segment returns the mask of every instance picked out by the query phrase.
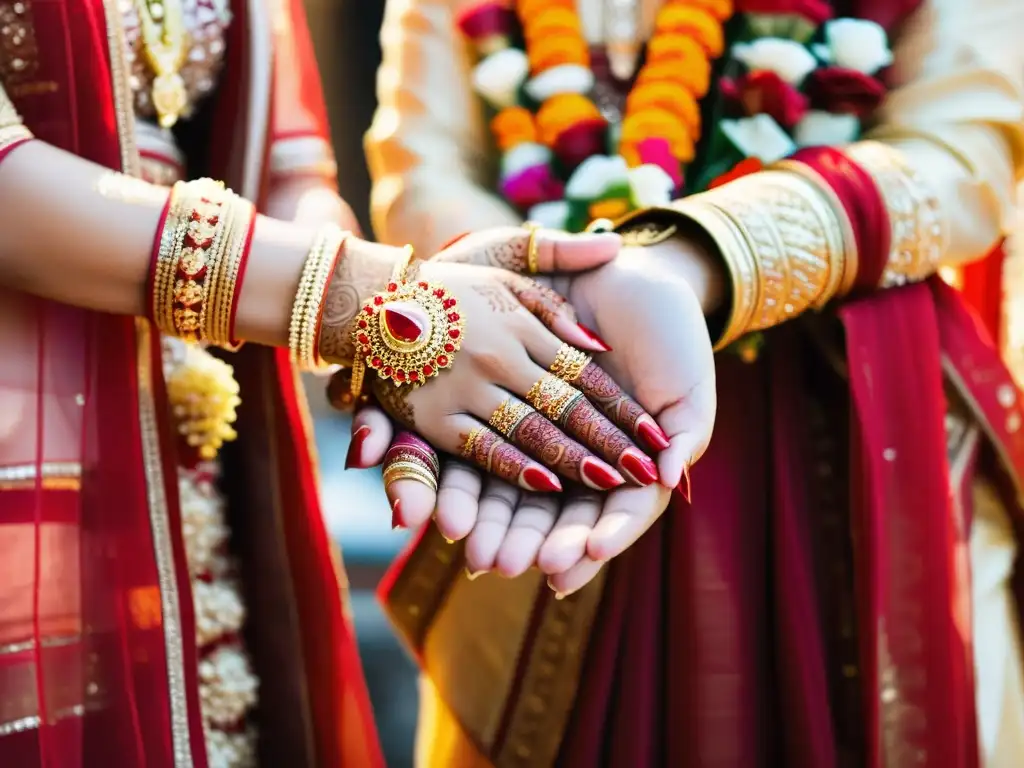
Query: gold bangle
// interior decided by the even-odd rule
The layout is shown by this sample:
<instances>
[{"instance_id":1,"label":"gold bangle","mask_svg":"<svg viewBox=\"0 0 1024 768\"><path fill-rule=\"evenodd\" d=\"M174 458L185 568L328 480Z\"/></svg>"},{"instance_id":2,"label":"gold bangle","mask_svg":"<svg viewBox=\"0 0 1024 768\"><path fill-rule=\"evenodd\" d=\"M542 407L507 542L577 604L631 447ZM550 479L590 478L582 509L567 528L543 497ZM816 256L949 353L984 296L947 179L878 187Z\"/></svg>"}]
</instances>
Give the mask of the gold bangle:
<instances>
[{"instance_id":1,"label":"gold bangle","mask_svg":"<svg viewBox=\"0 0 1024 768\"><path fill-rule=\"evenodd\" d=\"M522 226L529 231L529 235L527 247L527 271L531 274L537 274L539 271L539 246L537 240L537 236L542 227L535 222L527 221Z\"/></svg>"},{"instance_id":2,"label":"gold bangle","mask_svg":"<svg viewBox=\"0 0 1024 768\"><path fill-rule=\"evenodd\" d=\"M332 224L324 227L319 231L305 261L293 305L289 329L289 348L292 361L302 369L314 371L325 364L319 354L318 346L319 326L325 297L338 256L349 233Z\"/></svg>"},{"instance_id":3,"label":"gold bangle","mask_svg":"<svg viewBox=\"0 0 1024 768\"><path fill-rule=\"evenodd\" d=\"M233 194L224 208L226 219L222 248L214 270L208 275L209 291L204 337L212 343L233 350L239 347L231 337L233 309L238 287L239 273L248 244L255 213L254 205Z\"/></svg>"},{"instance_id":4,"label":"gold bangle","mask_svg":"<svg viewBox=\"0 0 1024 768\"><path fill-rule=\"evenodd\" d=\"M557 353L554 361L548 369L550 374L570 384L576 381L591 361L591 357L567 343L563 343Z\"/></svg>"}]
</instances>

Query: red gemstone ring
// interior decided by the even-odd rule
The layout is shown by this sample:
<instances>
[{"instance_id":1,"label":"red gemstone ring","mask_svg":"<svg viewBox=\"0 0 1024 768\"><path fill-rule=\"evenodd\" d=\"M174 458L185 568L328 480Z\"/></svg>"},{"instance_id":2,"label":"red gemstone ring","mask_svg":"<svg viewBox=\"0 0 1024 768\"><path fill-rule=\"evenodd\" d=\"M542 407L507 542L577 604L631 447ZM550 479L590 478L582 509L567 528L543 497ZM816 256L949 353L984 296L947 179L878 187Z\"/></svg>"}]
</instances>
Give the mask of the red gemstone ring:
<instances>
[{"instance_id":1,"label":"red gemstone ring","mask_svg":"<svg viewBox=\"0 0 1024 768\"><path fill-rule=\"evenodd\" d=\"M362 309L352 330L357 359L383 379L390 379L397 385L419 385L453 364L455 355L460 348L464 332L463 321L456 298L448 293L443 286L422 281L406 281L393 278L384 291L375 295Z\"/></svg>"}]
</instances>

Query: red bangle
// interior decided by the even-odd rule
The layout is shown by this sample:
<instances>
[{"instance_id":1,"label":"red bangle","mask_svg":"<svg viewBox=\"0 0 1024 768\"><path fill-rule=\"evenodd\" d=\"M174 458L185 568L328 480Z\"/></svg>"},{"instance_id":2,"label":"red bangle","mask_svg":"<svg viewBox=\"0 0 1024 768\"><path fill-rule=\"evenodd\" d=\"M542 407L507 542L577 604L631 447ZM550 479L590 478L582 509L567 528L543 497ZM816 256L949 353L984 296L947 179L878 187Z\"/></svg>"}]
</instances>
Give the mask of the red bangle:
<instances>
[{"instance_id":1,"label":"red bangle","mask_svg":"<svg viewBox=\"0 0 1024 768\"><path fill-rule=\"evenodd\" d=\"M858 253L857 275L854 285L855 289L864 290L872 289L878 286L889 256L891 237L890 222L883 198L876 184L864 168L849 158L841 151L831 147L815 147L798 150L790 159L806 164L826 181L841 202L853 227Z\"/></svg>"}]
</instances>

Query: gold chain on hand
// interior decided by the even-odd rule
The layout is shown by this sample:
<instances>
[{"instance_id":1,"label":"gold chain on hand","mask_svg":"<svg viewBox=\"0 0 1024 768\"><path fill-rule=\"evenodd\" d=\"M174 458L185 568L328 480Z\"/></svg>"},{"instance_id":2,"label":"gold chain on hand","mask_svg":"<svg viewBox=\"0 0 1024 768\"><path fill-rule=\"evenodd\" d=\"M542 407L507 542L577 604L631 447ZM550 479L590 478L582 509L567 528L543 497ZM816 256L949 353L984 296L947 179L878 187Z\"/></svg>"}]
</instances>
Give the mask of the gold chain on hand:
<instances>
[{"instance_id":1,"label":"gold chain on hand","mask_svg":"<svg viewBox=\"0 0 1024 768\"><path fill-rule=\"evenodd\" d=\"M179 70L186 60L189 46L189 35L186 28L181 0L134 0L139 19L144 55L154 75L151 90L152 100L161 127L170 128L175 124L187 106L187 91Z\"/></svg>"}]
</instances>

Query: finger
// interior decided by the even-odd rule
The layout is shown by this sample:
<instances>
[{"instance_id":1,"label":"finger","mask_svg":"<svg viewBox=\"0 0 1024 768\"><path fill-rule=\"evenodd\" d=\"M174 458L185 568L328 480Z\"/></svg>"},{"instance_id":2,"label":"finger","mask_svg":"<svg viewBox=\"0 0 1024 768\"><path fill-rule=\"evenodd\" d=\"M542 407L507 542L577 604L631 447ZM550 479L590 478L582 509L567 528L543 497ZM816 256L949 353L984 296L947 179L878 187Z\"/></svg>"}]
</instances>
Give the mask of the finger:
<instances>
[{"instance_id":1,"label":"finger","mask_svg":"<svg viewBox=\"0 0 1024 768\"><path fill-rule=\"evenodd\" d=\"M580 590L596 577L605 563L587 557L565 572L550 576L548 580L548 585L555 593L556 599L562 599Z\"/></svg>"},{"instance_id":2,"label":"finger","mask_svg":"<svg viewBox=\"0 0 1024 768\"><path fill-rule=\"evenodd\" d=\"M436 255L436 260L500 267L518 273L538 272L547 273L558 271L579 272L600 266L614 259L621 247L621 237L613 233L595 233L571 234L551 229L541 228L534 231L521 227L499 227L464 236ZM531 235L535 249L535 269L531 269Z\"/></svg>"},{"instance_id":3,"label":"finger","mask_svg":"<svg viewBox=\"0 0 1024 768\"><path fill-rule=\"evenodd\" d=\"M463 539L476 523L482 485L484 480L479 470L458 461L450 460L445 462L441 476L435 513L435 519L439 530L446 539L453 541Z\"/></svg>"},{"instance_id":4,"label":"finger","mask_svg":"<svg viewBox=\"0 0 1024 768\"><path fill-rule=\"evenodd\" d=\"M484 395L483 400L474 412L488 420L492 428L504 436L515 445L567 479L584 484L597 490L608 490L624 484L625 480L614 468L594 455L579 443L566 435L555 425L527 404L497 387L490 387Z\"/></svg>"},{"instance_id":5,"label":"finger","mask_svg":"<svg viewBox=\"0 0 1024 768\"><path fill-rule=\"evenodd\" d=\"M513 511L520 497L520 490L514 486L494 478L488 478L486 488L480 499L476 522L467 540L465 549L466 565L472 579L483 573L493 570L499 550L504 540L513 516Z\"/></svg>"},{"instance_id":6,"label":"finger","mask_svg":"<svg viewBox=\"0 0 1024 768\"><path fill-rule=\"evenodd\" d=\"M436 506L438 476L440 471L439 458L431 446L410 431L400 431L385 455L383 474L385 490L392 507L392 527L416 527L429 520Z\"/></svg>"},{"instance_id":7,"label":"finger","mask_svg":"<svg viewBox=\"0 0 1024 768\"><path fill-rule=\"evenodd\" d=\"M518 505L515 509L507 532L498 552L494 568L502 575L508 578L513 578L524 573L536 563L537 557L546 537L553 527L559 513L559 496L551 494L522 494Z\"/></svg>"},{"instance_id":8,"label":"finger","mask_svg":"<svg viewBox=\"0 0 1024 768\"><path fill-rule=\"evenodd\" d=\"M651 450L656 452L666 450L670 445L668 436L651 415L646 412L639 404L623 391L610 375L593 362L587 362L576 375L562 375L564 379L581 391L614 423L629 434L635 436ZM552 373L559 376L559 371L552 365Z\"/></svg>"},{"instance_id":9,"label":"finger","mask_svg":"<svg viewBox=\"0 0 1024 768\"><path fill-rule=\"evenodd\" d=\"M603 352L612 351L610 347L591 330L578 323L574 311L563 296L536 281L521 275L508 273L504 281L509 289L519 302L543 323L558 338L576 346L594 352Z\"/></svg>"},{"instance_id":10,"label":"finger","mask_svg":"<svg viewBox=\"0 0 1024 768\"><path fill-rule=\"evenodd\" d=\"M484 426L470 416L459 415L454 418L454 426L458 429L463 442L460 448L451 452L461 456L464 460L505 481L531 491L557 492L562 490L562 485L557 476L547 468L530 458L492 429Z\"/></svg>"},{"instance_id":11,"label":"finger","mask_svg":"<svg viewBox=\"0 0 1024 768\"><path fill-rule=\"evenodd\" d=\"M671 497L671 490L658 483L647 487L623 489L608 496L601 515L587 541L587 555L596 560L608 560L620 554L647 530L666 508Z\"/></svg>"},{"instance_id":12,"label":"finger","mask_svg":"<svg viewBox=\"0 0 1024 768\"><path fill-rule=\"evenodd\" d=\"M668 487L679 487L689 501L690 495L689 470L703 455L711 440L717 409L717 393L713 374L710 380L704 380L690 390L683 399L663 409L659 415L659 420L671 436L669 448L658 455L658 464L663 483Z\"/></svg>"},{"instance_id":13,"label":"finger","mask_svg":"<svg viewBox=\"0 0 1024 768\"><path fill-rule=\"evenodd\" d=\"M345 462L345 468L368 468L381 463L391 442L393 434L392 422L380 408L373 404L360 409L354 414L352 424L352 435Z\"/></svg>"},{"instance_id":14,"label":"finger","mask_svg":"<svg viewBox=\"0 0 1024 768\"><path fill-rule=\"evenodd\" d=\"M600 515L603 497L593 492L578 490L574 490L568 494L553 528L543 544L537 557L537 562L539 569L550 575L563 573L585 558L588 538Z\"/></svg>"}]
</instances>

